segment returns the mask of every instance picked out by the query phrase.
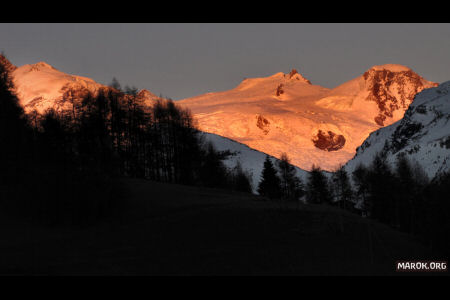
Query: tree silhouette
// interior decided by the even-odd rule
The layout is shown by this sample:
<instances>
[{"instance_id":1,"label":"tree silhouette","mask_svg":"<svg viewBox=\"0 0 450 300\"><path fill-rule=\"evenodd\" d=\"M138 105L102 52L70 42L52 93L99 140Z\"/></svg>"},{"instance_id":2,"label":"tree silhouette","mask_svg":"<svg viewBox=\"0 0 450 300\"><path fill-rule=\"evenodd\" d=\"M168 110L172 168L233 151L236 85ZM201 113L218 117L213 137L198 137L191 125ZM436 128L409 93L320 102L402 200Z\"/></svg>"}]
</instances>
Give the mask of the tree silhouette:
<instances>
[{"instance_id":1,"label":"tree silhouette","mask_svg":"<svg viewBox=\"0 0 450 300\"><path fill-rule=\"evenodd\" d=\"M385 157L379 153L376 154L372 163L369 169L368 177L369 183L369 201L372 207L372 216L377 219L388 224L394 223L398 218L398 210L395 209L395 202L393 199L395 196L395 178L389 166L386 161Z\"/></svg>"},{"instance_id":2,"label":"tree silhouette","mask_svg":"<svg viewBox=\"0 0 450 300\"><path fill-rule=\"evenodd\" d=\"M282 153L281 157L277 164L280 175L281 187L282 195L283 199L294 201L296 201L304 195L304 190L303 185L300 178L297 177L295 168L291 165L289 157L286 153Z\"/></svg>"},{"instance_id":3,"label":"tree silhouette","mask_svg":"<svg viewBox=\"0 0 450 300\"><path fill-rule=\"evenodd\" d=\"M419 215L426 205L423 198L423 193L425 188L429 181L427 176L418 163L414 165L409 161L405 154L401 153L397 157L395 173L397 177L397 185L395 189L396 193L395 202L395 212L398 217L397 224L399 228L407 232L415 233L421 229L416 225L421 222Z\"/></svg>"},{"instance_id":4,"label":"tree silhouette","mask_svg":"<svg viewBox=\"0 0 450 300\"><path fill-rule=\"evenodd\" d=\"M5 189L13 189L24 180L23 175L27 173L28 162L31 153L28 150L32 148L30 144L32 137L28 123L18 99L15 94L15 90L13 84L10 73L12 66L4 55L0 55L0 139L1 143L0 148L0 185L5 185Z\"/></svg>"},{"instance_id":5,"label":"tree silhouette","mask_svg":"<svg viewBox=\"0 0 450 300\"><path fill-rule=\"evenodd\" d=\"M309 203L315 203L319 204L324 203L331 203L331 196L326 177L320 168L314 165L313 165L308 177L307 188L306 196Z\"/></svg>"},{"instance_id":6,"label":"tree silhouette","mask_svg":"<svg viewBox=\"0 0 450 300\"><path fill-rule=\"evenodd\" d=\"M382 222L419 237L423 241L427 242L431 250L440 255L448 255L450 242L450 208L447 199L450 192L450 172L439 173L430 183L426 174L417 162L413 164L407 159L406 154L398 153L395 165L395 172L391 171L382 153L377 153L368 169L361 165L357 166L353 173L353 179L356 189L355 195L362 204L362 209L368 212L368 215Z\"/></svg>"},{"instance_id":7,"label":"tree silhouette","mask_svg":"<svg viewBox=\"0 0 450 300\"><path fill-rule=\"evenodd\" d=\"M207 143L206 150L204 155L200 173L200 178L203 185L210 187L219 187L223 188L227 186L228 182L227 171L225 166L223 163L223 157L216 150L212 143Z\"/></svg>"},{"instance_id":8,"label":"tree silhouette","mask_svg":"<svg viewBox=\"0 0 450 300\"><path fill-rule=\"evenodd\" d=\"M232 186L235 190L243 192L251 193L253 189L252 187L251 180L251 174L248 173L243 170L241 165L239 161L238 161L235 166L232 170L231 174L232 180Z\"/></svg>"},{"instance_id":9,"label":"tree silhouette","mask_svg":"<svg viewBox=\"0 0 450 300\"><path fill-rule=\"evenodd\" d=\"M258 193L263 196L267 197L270 199L279 199L282 195L280 178L278 177L277 172L269 156L266 156L264 163L262 172L261 177L258 188Z\"/></svg>"},{"instance_id":10,"label":"tree silhouette","mask_svg":"<svg viewBox=\"0 0 450 300\"><path fill-rule=\"evenodd\" d=\"M351 203L353 199L353 192L349 178L347 173L344 167L340 166L333 174L332 179L333 186L336 199L334 200L338 201L340 207L344 209L351 209Z\"/></svg>"},{"instance_id":11,"label":"tree silhouette","mask_svg":"<svg viewBox=\"0 0 450 300\"><path fill-rule=\"evenodd\" d=\"M426 205L421 207L421 210L417 210L417 214L421 217L415 220L422 222L418 222L417 227L421 229L421 235L428 243L431 249L438 253L440 255L447 257L450 255L450 203L448 200L450 193L450 172L447 171L439 174L426 186L423 193L426 197Z\"/></svg>"},{"instance_id":12,"label":"tree silhouette","mask_svg":"<svg viewBox=\"0 0 450 300\"><path fill-rule=\"evenodd\" d=\"M368 169L361 164L359 164L355 169L352 174L353 181L355 185L356 190L355 191L356 196L359 200L359 206L362 211L365 215L370 215L372 208L371 204L369 201L369 184Z\"/></svg>"}]
</instances>

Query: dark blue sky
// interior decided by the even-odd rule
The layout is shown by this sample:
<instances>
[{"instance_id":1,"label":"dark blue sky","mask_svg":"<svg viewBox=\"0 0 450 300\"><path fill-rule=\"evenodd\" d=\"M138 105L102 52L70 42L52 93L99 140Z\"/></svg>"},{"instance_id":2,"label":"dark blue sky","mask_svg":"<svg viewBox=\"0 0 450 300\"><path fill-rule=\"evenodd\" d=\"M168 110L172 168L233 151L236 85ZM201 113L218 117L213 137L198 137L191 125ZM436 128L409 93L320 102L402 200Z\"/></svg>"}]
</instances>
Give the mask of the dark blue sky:
<instances>
[{"instance_id":1,"label":"dark blue sky","mask_svg":"<svg viewBox=\"0 0 450 300\"><path fill-rule=\"evenodd\" d=\"M439 82L450 80L450 24L0 24L0 47L14 64L19 65L44 61L65 72L89 77L107 85L115 75L123 85L134 85L139 88L146 88L155 93L178 99L213 91L232 89L245 77L261 77L295 68L313 83L328 87L334 87L361 74L372 65L391 63L396 63L408 66L427 79Z\"/></svg>"}]
</instances>

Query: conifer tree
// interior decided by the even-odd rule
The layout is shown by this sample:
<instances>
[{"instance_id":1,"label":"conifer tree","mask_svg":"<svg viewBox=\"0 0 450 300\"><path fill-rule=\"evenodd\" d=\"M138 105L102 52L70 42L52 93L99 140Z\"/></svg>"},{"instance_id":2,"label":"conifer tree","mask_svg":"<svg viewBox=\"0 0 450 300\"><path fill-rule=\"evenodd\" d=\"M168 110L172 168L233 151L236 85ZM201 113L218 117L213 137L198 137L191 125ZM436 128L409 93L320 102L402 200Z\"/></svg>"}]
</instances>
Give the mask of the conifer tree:
<instances>
[{"instance_id":1,"label":"conifer tree","mask_svg":"<svg viewBox=\"0 0 450 300\"><path fill-rule=\"evenodd\" d=\"M388 224L398 219L398 215L396 215L395 202L393 199L395 195L395 179L391 170L384 157L379 152L375 157L369 169L368 177L369 183L369 197L372 207L372 216L377 219Z\"/></svg>"},{"instance_id":2,"label":"conifer tree","mask_svg":"<svg viewBox=\"0 0 450 300\"><path fill-rule=\"evenodd\" d=\"M303 185L300 178L296 177L296 171L293 165L291 165L289 157L286 153L282 153L280 159L277 164L280 175L281 187L282 195L283 199L288 200L295 201L304 195L304 190Z\"/></svg>"},{"instance_id":3,"label":"conifer tree","mask_svg":"<svg viewBox=\"0 0 450 300\"><path fill-rule=\"evenodd\" d=\"M243 170L241 165L239 161L238 161L232 171L232 188L238 191L250 193L252 192L251 175Z\"/></svg>"},{"instance_id":4,"label":"conifer tree","mask_svg":"<svg viewBox=\"0 0 450 300\"><path fill-rule=\"evenodd\" d=\"M20 182L19 177L23 175L22 167L28 165L24 160L24 156L31 147L26 144L30 142L29 131L29 127L22 108L16 95L10 73L12 66L2 53L0 56L0 145L0 182Z\"/></svg>"},{"instance_id":5,"label":"conifer tree","mask_svg":"<svg viewBox=\"0 0 450 300\"><path fill-rule=\"evenodd\" d=\"M277 171L274 166L269 156L267 156L264 162L263 169L261 176L261 180L258 187L258 193L263 196L267 197L270 199L279 199L281 196L281 184L280 179L277 174Z\"/></svg>"},{"instance_id":6,"label":"conifer tree","mask_svg":"<svg viewBox=\"0 0 450 300\"><path fill-rule=\"evenodd\" d=\"M369 192L368 171L366 167L361 164L359 164L355 169L352 174L352 178L355 185L355 194L358 200L357 200L360 204L360 208L366 216L371 213L372 208L368 198Z\"/></svg>"},{"instance_id":7,"label":"conifer tree","mask_svg":"<svg viewBox=\"0 0 450 300\"><path fill-rule=\"evenodd\" d=\"M313 203L331 203L331 196L330 191L328 185L328 181L326 177L320 168L313 165L311 170L309 174L307 185L307 194L306 192L308 202Z\"/></svg>"},{"instance_id":8,"label":"conifer tree","mask_svg":"<svg viewBox=\"0 0 450 300\"><path fill-rule=\"evenodd\" d=\"M346 205L353 200L353 193L349 178L347 173L343 166L340 166L333 174L332 179L336 201L338 201L341 208L346 209L351 208Z\"/></svg>"}]
</instances>

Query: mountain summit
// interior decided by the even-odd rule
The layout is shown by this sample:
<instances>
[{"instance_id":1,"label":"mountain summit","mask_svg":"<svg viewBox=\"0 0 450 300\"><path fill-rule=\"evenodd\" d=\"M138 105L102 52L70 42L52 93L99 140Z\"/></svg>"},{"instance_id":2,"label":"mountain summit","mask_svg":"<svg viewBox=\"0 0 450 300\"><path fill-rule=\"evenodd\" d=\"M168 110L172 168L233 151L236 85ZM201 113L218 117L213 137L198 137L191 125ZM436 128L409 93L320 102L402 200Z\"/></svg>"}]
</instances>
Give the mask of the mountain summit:
<instances>
[{"instance_id":1,"label":"mountain summit","mask_svg":"<svg viewBox=\"0 0 450 300\"><path fill-rule=\"evenodd\" d=\"M450 81L438 85L438 87L427 89L417 94L402 119L387 127L382 128L370 134L370 135L357 150L356 156L345 165L347 171L352 172L360 164L368 166L373 160L377 153L381 153L383 158L387 159L390 165L394 165L398 156L404 155L414 164L419 164L424 170L430 179L432 179L440 174L450 171L450 121Z\"/></svg>"},{"instance_id":2,"label":"mountain summit","mask_svg":"<svg viewBox=\"0 0 450 300\"><path fill-rule=\"evenodd\" d=\"M209 93L179 101L180 104L189 108L197 119L201 130L221 135L245 144L250 147L277 157L283 152L288 153L293 163L303 169L309 169L314 164L326 170L332 170L340 164L344 164L354 156L356 149L368 136L370 132L393 123L401 118L416 94L424 89L438 85L426 80L407 67L393 64L372 67L361 75L333 89L329 89L313 84L294 69L288 74L280 72L268 77L246 79L232 90L214 93Z\"/></svg>"},{"instance_id":3,"label":"mountain summit","mask_svg":"<svg viewBox=\"0 0 450 300\"><path fill-rule=\"evenodd\" d=\"M87 91L95 93L101 88L108 88L107 86L100 84L89 78L80 76L67 74L57 69L45 62L40 62L33 64L27 64L20 67L16 67L11 64L10 70L16 88L16 92L20 101L26 112L35 110L41 113L50 108L57 110L67 109L68 103L63 99L64 93L70 93L75 96L80 93ZM141 90L137 95L146 102L151 102L159 97L146 90Z\"/></svg>"},{"instance_id":4,"label":"mountain summit","mask_svg":"<svg viewBox=\"0 0 450 300\"><path fill-rule=\"evenodd\" d=\"M63 109L65 104L62 100L63 94L69 90L76 91L87 90L91 92L96 92L102 85L89 78L74 75L70 75L58 70L47 63L43 62L39 62L34 64L27 64L17 68L12 73L12 77L16 88L16 92L22 105L27 112L34 110L43 113L46 109L51 108L58 110Z\"/></svg>"}]
</instances>

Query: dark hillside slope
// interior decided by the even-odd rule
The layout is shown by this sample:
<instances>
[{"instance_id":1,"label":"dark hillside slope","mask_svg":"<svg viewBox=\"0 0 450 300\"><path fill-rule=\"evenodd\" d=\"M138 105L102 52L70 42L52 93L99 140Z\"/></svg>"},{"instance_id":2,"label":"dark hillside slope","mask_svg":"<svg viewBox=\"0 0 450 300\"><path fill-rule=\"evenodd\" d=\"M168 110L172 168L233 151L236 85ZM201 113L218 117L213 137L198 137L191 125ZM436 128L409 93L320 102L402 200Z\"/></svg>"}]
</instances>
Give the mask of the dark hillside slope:
<instances>
[{"instance_id":1,"label":"dark hillside slope","mask_svg":"<svg viewBox=\"0 0 450 300\"><path fill-rule=\"evenodd\" d=\"M426 249L407 235L395 231L386 226L328 206L307 205L284 207L272 202L266 202L255 196L218 190L127 179L125 183L130 190L130 206L114 223L103 223L86 229L33 227L25 223L2 216L0 220L1 251L0 274L190 274L195 275L226 274L299 274L303 275L346 274L395 274L395 259L429 259Z\"/></svg>"}]
</instances>

